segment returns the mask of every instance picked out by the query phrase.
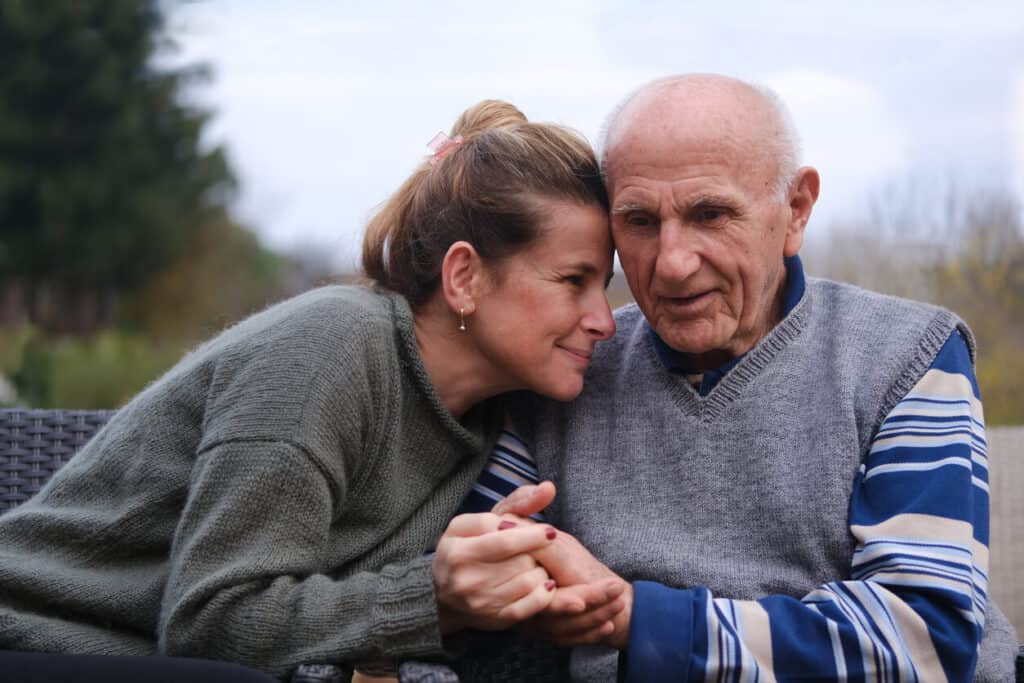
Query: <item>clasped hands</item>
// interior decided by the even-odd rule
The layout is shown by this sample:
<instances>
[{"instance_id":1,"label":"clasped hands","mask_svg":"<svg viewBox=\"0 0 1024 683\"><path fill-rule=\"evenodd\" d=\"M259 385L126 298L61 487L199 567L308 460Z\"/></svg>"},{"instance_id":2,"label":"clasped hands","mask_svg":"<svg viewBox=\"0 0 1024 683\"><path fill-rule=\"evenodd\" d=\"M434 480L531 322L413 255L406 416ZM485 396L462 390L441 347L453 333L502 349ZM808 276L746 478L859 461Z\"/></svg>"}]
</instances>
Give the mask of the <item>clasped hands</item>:
<instances>
[{"instance_id":1,"label":"clasped hands","mask_svg":"<svg viewBox=\"0 0 1024 683\"><path fill-rule=\"evenodd\" d=\"M536 486L523 486L495 506L491 513L466 514L455 517L438 543L433 563L441 632L447 634L466 628L502 630L519 624L527 632L564 647L599 643L623 650L627 644L633 587L601 563L573 536L528 518L543 509L555 498L555 486L548 481Z\"/></svg>"}]
</instances>

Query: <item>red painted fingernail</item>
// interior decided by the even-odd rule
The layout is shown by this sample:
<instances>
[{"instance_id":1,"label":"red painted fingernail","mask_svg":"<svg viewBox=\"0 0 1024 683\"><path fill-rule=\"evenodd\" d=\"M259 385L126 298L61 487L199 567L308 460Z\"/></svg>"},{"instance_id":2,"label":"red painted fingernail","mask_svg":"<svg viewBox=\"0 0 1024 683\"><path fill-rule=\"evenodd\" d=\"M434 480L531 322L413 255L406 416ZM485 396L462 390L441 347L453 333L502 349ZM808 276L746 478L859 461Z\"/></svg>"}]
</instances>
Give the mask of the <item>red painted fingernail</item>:
<instances>
[{"instance_id":1,"label":"red painted fingernail","mask_svg":"<svg viewBox=\"0 0 1024 683\"><path fill-rule=\"evenodd\" d=\"M549 592L554 590L556 586L556 582L550 579L545 582L544 586Z\"/></svg>"},{"instance_id":2,"label":"red painted fingernail","mask_svg":"<svg viewBox=\"0 0 1024 683\"><path fill-rule=\"evenodd\" d=\"M554 540L558 534L554 528L548 527L545 533L546 537L550 540Z\"/></svg>"},{"instance_id":3,"label":"red painted fingernail","mask_svg":"<svg viewBox=\"0 0 1024 683\"><path fill-rule=\"evenodd\" d=\"M507 520L502 520L498 526L498 530L503 530L513 528L517 526L514 522Z\"/></svg>"}]
</instances>

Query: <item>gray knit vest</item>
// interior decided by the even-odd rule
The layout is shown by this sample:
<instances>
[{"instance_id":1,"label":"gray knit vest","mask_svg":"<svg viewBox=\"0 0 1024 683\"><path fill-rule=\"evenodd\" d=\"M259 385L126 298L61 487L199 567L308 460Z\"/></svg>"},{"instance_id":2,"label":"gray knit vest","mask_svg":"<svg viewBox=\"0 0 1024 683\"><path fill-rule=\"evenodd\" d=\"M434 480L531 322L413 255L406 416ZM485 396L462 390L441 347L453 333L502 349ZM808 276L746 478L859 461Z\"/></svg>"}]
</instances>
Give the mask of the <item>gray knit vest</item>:
<instances>
[{"instance_id":1,"label":"gray knit vest","mask_svg":"<svg viewBox=\"0 0 1024 683\"><path fill-rule=\"evenodd\" d=\"M674 587L706 586L715 596L750 600L776 593L800 598L821 584L848 578L855 542L847 527L850 498L856 474L884 417L919 380L955 328L963 334L973 357L975 341L965 324L949 311L824 280L809 279L805 296L792 311L731 370L709 394L702 398L682 375L670 373L660 364L642 314L634 304L616 312L617 335L596 352L581 396L569 405L545 402L534 408L525 436L532 441L541 476L555 481L560 493L549 512L553 522L579 538L599 559L628 580L653 580Z\"/></svg>"}]
</instances>

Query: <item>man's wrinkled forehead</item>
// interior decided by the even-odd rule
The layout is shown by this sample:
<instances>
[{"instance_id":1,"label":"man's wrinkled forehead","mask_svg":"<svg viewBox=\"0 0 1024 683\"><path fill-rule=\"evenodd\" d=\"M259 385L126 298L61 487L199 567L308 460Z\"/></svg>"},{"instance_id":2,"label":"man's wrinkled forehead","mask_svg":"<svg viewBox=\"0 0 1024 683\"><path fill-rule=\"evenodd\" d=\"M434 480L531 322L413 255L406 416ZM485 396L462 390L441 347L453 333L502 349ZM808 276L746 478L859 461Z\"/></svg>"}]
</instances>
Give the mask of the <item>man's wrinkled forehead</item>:
<instances>
[{"instance_id":1,"label":"man's wrinkled forehead","mask_svg":"<svg viewBox=\"0 0 1024 683\"><path fill-rule=\"evenodd\" d=\"M736 160L746 167L759 166L760 157L769 157L764 142L771 134L774 122L759 95L747 85L728 81L690 84L685 82L656 85L639 93L626 103L608 127L605 143L605 173L611 185L621 166L658 158L671 161L671 151L689 149L699 146L707 151L733 157L744 156L748 158ZM687 159L680 158L679 163L686 163Z\"/></svg>"}]
</instances>

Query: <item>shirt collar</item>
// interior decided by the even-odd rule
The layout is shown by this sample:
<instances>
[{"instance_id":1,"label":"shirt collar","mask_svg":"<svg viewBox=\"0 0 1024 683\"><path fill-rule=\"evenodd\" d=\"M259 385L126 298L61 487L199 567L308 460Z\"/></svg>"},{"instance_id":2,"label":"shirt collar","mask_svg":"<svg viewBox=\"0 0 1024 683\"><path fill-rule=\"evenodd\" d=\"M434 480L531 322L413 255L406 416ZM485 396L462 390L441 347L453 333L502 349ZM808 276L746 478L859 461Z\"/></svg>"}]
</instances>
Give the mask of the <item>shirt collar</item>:
<instances>
[{"instance_id":1,"label":"shirt collar","mask_svg":"<svg viewBox=\"0 0 1024 683\"><path fill-rule=\"evenodd\" d=\"M806 283L803 267L799 255L783 259L786 270L786 280L782 305L782 318L786 317L797 305L805 293ZM652 339L655 350L662 365L671 372L692 375L701 373L693 367L689 359L689 355L671 348L660 338L651 326L647 323L647 330ZM712 386L744 357L742 355L728 361L714 370L705 371L706 380L702 385L710 381Z\"/></svg>"}]
</instances>

